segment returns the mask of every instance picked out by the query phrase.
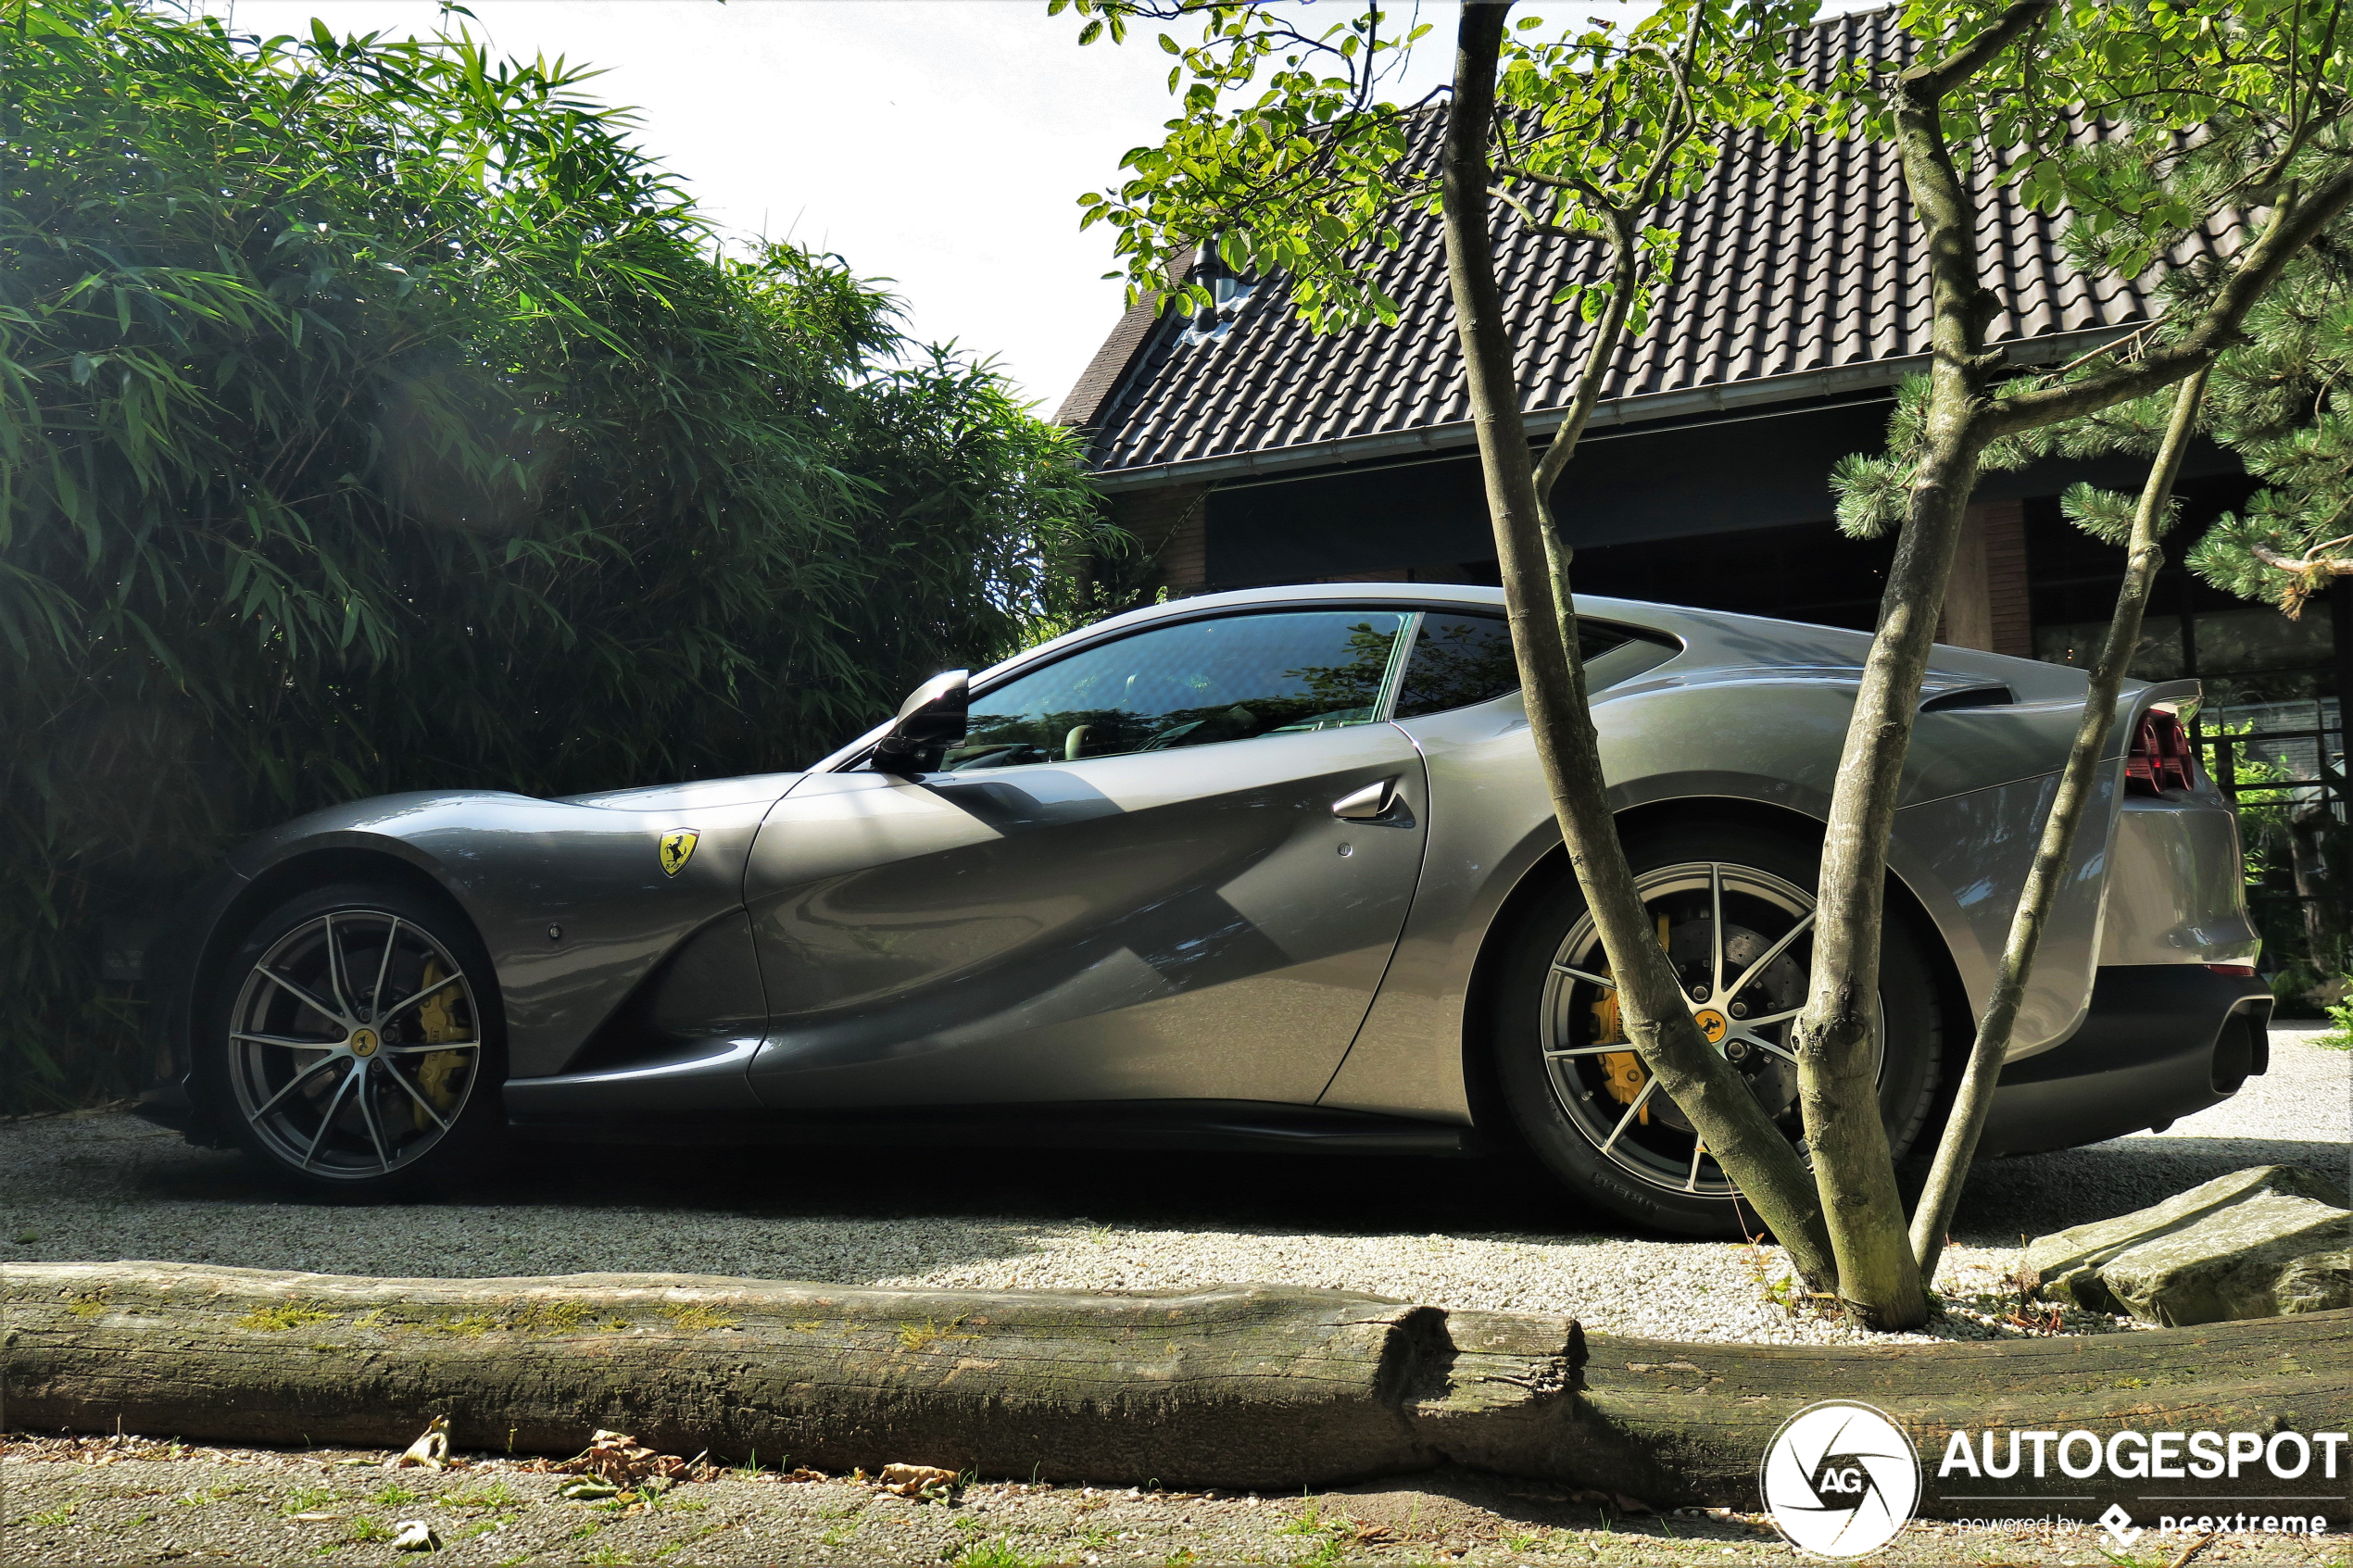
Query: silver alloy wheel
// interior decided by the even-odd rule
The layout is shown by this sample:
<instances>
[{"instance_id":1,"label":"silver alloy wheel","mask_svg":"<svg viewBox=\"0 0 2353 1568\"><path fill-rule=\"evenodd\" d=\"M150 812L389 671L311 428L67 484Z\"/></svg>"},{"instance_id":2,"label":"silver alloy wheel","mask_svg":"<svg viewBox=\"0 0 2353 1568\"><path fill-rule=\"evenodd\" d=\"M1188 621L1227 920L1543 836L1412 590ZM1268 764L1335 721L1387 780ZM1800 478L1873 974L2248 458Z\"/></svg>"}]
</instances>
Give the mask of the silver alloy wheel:
<instances>
[{"instance_id":1,"label":"silver alloy wheel","mask_svg":"<svg viewBox=\"0 0 2353 1568\"><path fill-rule=\"evenodd\" d=\"M1815 898L1793 883L1758 869L1727 862L1697 861L1659 868L1638 875L1637 887L1655 922L1664 922L1665 944L1682 985L1688 1010L1718 1049L1743 1073L1760 1102L1803 1152L1796 1067L1789 1038L1805 999L1809 976ZM1554 1100L1574 1128L1623 1172L1652 1187L1679 1194L1727 1198L1735 1191L1680 1111L1641 1066L1622 1029L1613 1027L1616 996L1590 912L1570 927L1552 962L1540 1015L1540 1043ZM1871 1039L1875 1076L1884 1069L1885 1006L1881 999Z\"/></svg>"},{"instance_id":2,"label":"silver alloy wheel","mask_svg":"<svg viewBox=\"0 0 2353 1568\"><path fill-rule=\"evenodd\" d=\"M474 1089L482 1059L480 1016L472 986L447 947L418 923L380 909L335 909L304 922L275 941L246 975L230 1017L228 1072L240 1111L267 1148L293 1168L316 1177L356 1181L383 1177L414 1162L449 1134Z\"/></svg>"}]
</instances>

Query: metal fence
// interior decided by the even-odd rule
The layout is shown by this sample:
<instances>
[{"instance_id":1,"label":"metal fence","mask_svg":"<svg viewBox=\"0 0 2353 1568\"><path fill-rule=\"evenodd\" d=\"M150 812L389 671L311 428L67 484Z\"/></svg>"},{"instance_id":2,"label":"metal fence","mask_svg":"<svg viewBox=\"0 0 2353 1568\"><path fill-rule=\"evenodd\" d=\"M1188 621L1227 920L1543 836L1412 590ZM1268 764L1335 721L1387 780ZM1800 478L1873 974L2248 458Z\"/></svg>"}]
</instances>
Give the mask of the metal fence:
<instances>
[{"instance_id":1,"label":"metal fence","mask_svg":"<svg viewBox=\"0 0 2353 1568\"><path fill-rule=\"evenodd\" d=\"M2237 810L2249 877L2248 906L2265 942L2263 967L2268 973L2302 969L2310 978L2295 990L2336 980L2353 968L2347 939L2353 926L2353 849L2342 716L2336 697L2220 705L2198 713L2193 729L2209 771Z\"/></svg>"}]
</instances>

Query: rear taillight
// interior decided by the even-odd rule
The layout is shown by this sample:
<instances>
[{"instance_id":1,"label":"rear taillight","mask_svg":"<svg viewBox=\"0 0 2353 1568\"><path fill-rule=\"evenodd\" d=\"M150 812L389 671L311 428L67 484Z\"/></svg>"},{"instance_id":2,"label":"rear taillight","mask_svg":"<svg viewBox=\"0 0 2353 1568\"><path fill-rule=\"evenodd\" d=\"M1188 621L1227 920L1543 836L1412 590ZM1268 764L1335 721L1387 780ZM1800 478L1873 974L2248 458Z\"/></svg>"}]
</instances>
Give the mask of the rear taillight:
<instances>
[{"instance_id":1,"label":"rear taillight","mask_svg":"<svg viewBox=\"0 0 2353 1568\"><path fill-rule=\"evenodd\" d=\"M2126 793L2153 797L2169 790L2186 790L2194 787L2195 772L2189 738L2175 713L2154 708L2142 717L2126 760Z\"/></svg>"}]
</instances>

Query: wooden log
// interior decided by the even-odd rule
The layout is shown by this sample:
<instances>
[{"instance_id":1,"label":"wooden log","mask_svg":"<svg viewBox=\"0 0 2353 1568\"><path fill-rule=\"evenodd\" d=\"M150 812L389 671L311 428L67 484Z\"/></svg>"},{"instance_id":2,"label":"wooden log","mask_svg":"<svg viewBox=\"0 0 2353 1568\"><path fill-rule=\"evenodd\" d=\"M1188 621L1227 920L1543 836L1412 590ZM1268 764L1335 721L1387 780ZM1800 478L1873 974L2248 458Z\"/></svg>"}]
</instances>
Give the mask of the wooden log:
<instances>
[{"instance_id":1,"label":"wooden log","mask_svg":"<svg viewBox=\"0 0 2353 1568\"><path fill-rule=\"evenodd\" d=\"M899 1461L1026 1477L1282 1488L1426 1467L1444 1461L1447 1433L1505 1428L1570 1401L1579 1336L1568 1320L1456 1312L1339 1292L1249 1286L1176 1296L879 1290L683 1275L605 1275L477 1280L386 1280L147 1263L10 1265L0 1286L8 1323L6 1421L23 1431L124 1429L207 1440L405 1446L433 1415L448 1415L457 1447L540 1453L576 1453L598 1427L626 1431L661 1450L845 1469Z\"/></svg>"},{"instance_id":2,"label":"wooden log","mask_svg":"<svg viewBox=\"0 0 2353 1568\"><path fill-rule=\"evenodd\" d=\"M404 1447L434 1415L448 1415L459 1448L572 1454L600 1426L625 1431L663 1450L845 1469L901 1461L1056 1481L1292 1488L1460 1462L1652 1502L1758 1508L1758 1461L1780 1424L1806 1405L1833 1398L1874 1405L1904 1428L1920 1452L1924 1516L2093 1515L2111 1500L2138 1514L2214 1511L2147 1499L2290 1497L2307 1512L2342 1520L2352 1451L2290 1481L2259 1472L2212 1481L2021 1475L2007 1481L1936 1474L1953 1430L2345 1432L2353 1311L2185 1329L1970 1344L1779 1347L1587 1336L1564 1317L1442 1310L1338 1292L1248 1286L1184 1295L879 1290L680 1275L581 1275L545 1279L384 1280L146 1263L11 1265L0 1278L8 1361L0 1423L22 1431L130 1431L202 1440Z\"/></svg>"},{"instance_id":3,"label":"wooden log","mask_svg":"<svg viewBox=\"0 0 2353 1568\"><path fill-rule=\"evenodd\" d=\"M2268 1509L2347 1519L2353 1445L2338 1449L2332 1475L2317 1449L2304 1475L2284 1479L2250 1463L2235 1477L2068 1476L2052 1455L2037 1479L2030 1458L2014 1477L1939 1473L1954 1431L1966 1431L1982 1465L1984 1432L1996 1433L1996 1461L2007 1465L2009 1432L2088 1433L2105 1442L2115 1432L2346 1433L2353 1421L2353 1311L2338 1311L2170 1330L1984 1342L1811 1347L1696 1344L1591 1335L1577 1418L1560 1447L1541 1461L1551 1473L1608 1477L1610 1486L1640 1497L1756 1507L1758 1461L1780 1425L1804 1406L1831 1399L1865 1403L1889 1415L1912 1440L1923 1468L1919 1515L1946 1518L2020 1517L2052 1512L2088 1520L2114 1502L2137 1517L2216 1512L2196 1500L2287 1499Z\"/></svg>"}]
</instances>

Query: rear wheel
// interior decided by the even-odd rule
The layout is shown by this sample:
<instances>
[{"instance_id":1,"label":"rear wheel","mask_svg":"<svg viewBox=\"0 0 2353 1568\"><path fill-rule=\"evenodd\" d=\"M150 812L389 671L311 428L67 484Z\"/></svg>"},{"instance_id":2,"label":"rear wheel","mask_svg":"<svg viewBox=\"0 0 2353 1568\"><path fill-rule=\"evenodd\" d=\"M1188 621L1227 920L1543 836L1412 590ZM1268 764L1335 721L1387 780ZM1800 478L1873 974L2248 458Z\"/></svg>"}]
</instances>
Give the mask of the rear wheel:
<instances>
[{"instance_id":1,"label":"rear wheel","mask_svg":"<svg viewBox=\"0 0 2353 1568\"><path fill-rule=\"evenodd\" d=\"M261 920L219 977L202 1066L208 1086L249 1157L274 1177L315 1190L370 1197L405 1193L468 1170L494 1145L501 1120L498 1087L504 1077L503 1038L487 954L463 917L436 899L396 884L349 884L319 888L293 897Z\"/></svg>"},{"instance_id":2,"label":"rear wheel","mask_svg":"<svg viewBox=\"0 0 2353 1568\"><path fill-rule=\"evenodd\" d=\"M1573 881L1549 894L1521 927L1503 973L1495 1050L1505 1102L1532 1151L1576 1195L1629 1220L1680 1234L1735 1236L1759 1227L1680 1107L1660 1091L1629 1044L1594 924ZM1731 825L1697 824L1647 832L1627 845L1639 888L1683 988L1691 1014L1785 1135L1804 1152L1792 1033L1809 984L1818 850L1793 837ZM1937 1081L1941 1035L1931 972L1918 936L1892 911L1883 936L1875 1039L1881 1111L1899 1160L1925 1123Z\"/></svg>"}]
</instances>

